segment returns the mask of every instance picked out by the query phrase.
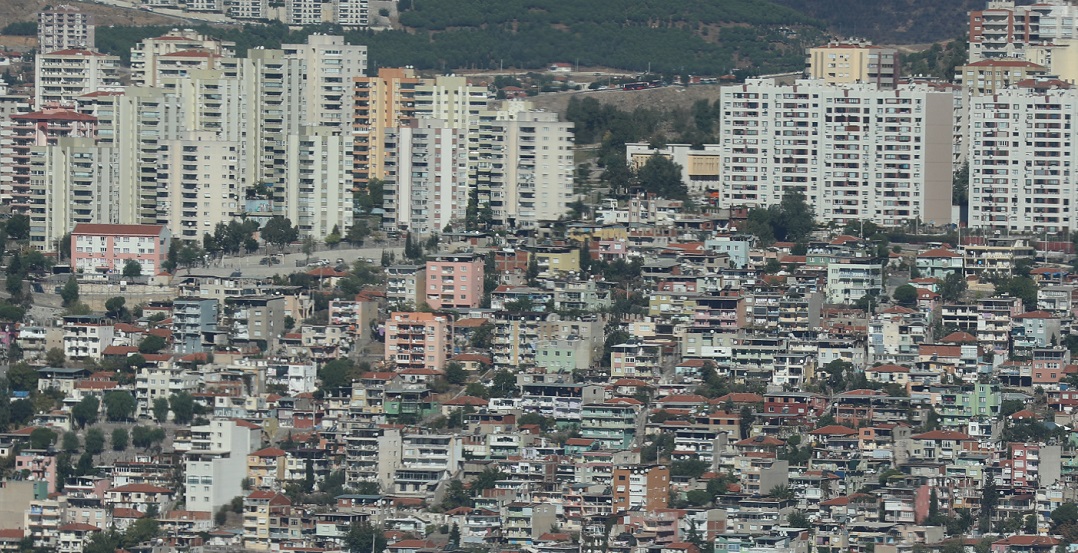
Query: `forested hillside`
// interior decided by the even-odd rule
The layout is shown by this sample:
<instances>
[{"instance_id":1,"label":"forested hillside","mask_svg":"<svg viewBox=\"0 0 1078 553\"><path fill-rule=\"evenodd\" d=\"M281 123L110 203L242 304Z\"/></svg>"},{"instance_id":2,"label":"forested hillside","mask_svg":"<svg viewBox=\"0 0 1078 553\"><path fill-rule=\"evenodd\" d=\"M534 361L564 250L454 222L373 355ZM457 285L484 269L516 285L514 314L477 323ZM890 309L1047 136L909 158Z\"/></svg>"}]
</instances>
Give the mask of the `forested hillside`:
<instances>
[{"instance_id":1,"label":"forested hillside","mask_svg":"<svg viewBox=\"0 0 1078 553\"><path fill-rule=\"evenodd\" d=\"M805 47L821 41L823 26L793 10L765 0L684 0L677 3L653 0L449 0L402 0L400 20L407 30L382 32L344 32L351 43L368 45L371 64L379 66L413 65L420 69L499 68L535 69L556 61L640 71L650 68L655 72L718 75L740 69L749 75L802 69ZM236 41L240 55L253 46L275 47L286 41L300 41L313 31L342 33L331 26L291 33L282 24L237 28L201 27L202 32ZM97 30L99 48L123 55L137 39L157 33L161 29L114 27Z\"/></svg>"},{"instance_id":2,"label":"forested hillside","mask_svg":"<svg viewBox=\"0 0 1078 553\"><path fill-rule=\"evenodd\" d=\"M821 20L830 30L841 36L852 36L869 39L878 44L910 44L934 42L960 36L968 31L967 11L985 8L987 0L776 0L777 2L797 10L804 15Z\"/></svg>"}]
</instances>

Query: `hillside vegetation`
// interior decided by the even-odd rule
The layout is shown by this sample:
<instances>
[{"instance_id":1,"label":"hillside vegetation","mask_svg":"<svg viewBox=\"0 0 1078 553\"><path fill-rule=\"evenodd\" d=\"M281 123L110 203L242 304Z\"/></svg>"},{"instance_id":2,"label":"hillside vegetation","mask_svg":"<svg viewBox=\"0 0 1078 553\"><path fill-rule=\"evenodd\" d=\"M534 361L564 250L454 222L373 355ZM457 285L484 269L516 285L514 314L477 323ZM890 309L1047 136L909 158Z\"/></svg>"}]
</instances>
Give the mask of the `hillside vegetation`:
<instances>
[{"instance_id":1,"label":"hillside vegetation","mask_svg":"<svg viewBox=\"0 0 1078 553\"><path fill-rule=\"evenodd\" d=\"M878 44L912 44L934 42L961 35L968 31L967 11L985 8L987 0L775 0L779 3L797 10L803 15L823 21L831 31L840 36L866 38Z\"/></svg>"},{"instance_id":2,"label":"hillside vegetation","mask_svg":"<svg viewBox=\"0 0 1078 553\"><path fill-rule=\"evenodd\" d=\"M275 47L284 42L300 42L311 32L343 33L352 44L367 44L373 66L413 65L419 69L451 70L457 68L480 69L512 68L536 69L557 61L630 70L663 73L725 74L736 69L752 74L798 70L803 67L804 48L821 40L823 26L793 10L765 0L686 0L675 3L650 0L505 0L403 0L400 5L402 30L378 32L344 31L331 25L291 33L283 24L232 28L201 26L200 30L217 37L236 41L239 56L255 46ZM111 27L97 30L100 49L122 55L140 38L160 32L158 28Z\"/></svg>"}]
</instances>

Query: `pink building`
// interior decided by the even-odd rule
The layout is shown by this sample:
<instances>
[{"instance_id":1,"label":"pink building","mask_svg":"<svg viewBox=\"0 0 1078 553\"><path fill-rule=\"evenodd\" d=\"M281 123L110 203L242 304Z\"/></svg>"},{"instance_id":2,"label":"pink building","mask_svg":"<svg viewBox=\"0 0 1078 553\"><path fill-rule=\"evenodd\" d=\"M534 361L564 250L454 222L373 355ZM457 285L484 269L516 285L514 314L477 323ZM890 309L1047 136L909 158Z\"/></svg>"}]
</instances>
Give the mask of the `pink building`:
<instances>
[{"instance_id":1,"label":"pink building","mask_svg":"<svg viewBox=\"0 0 1078 553\"><path fill-rule=\"evenodd\" d=\"M18 455L15 460L15 472L25 472L27 480L46 482L48 493L52 495L56 490L57 467L55 455L44 455L40 452L28 451Z\"/></svg>"},{"instance_id":2,"label":"pink building","mask_svg":"<svg viewBox=\"0 0 1078 553\"><path fill-rule=\"evenodd\" d=\"M411 369L435 369L440 370L444 368L450 342L449 335L449 320L447 316L438 314L421 312L394 312L386 323L385 358L386 362L395 362L398 370Z\"/></svg>"},{"instance_id":3,"label":"pink building","mask_svg":"<svg viewBox=\"0 0 1078 553\"><path fill-rule=\"evenodd\" d=\"M435 310L447 308L479 308L483 296L484 276L484 264L482 256L469 253L430 256L426 264L426 291L425 300L428 305Z\"/></svg>"},{"instance_id":4,"label":"pink building","mask_svg":"<svg viewBox=\"0 0 1078 553\"><path fill-rule=\"evenodd\" d=\"M166 261L170 243L170 234L166 226L160 225L79 224L71 233L72 270L76 271L91 272L122 272L126 263L130 260L140 262L143 276L151 276L161 271L162 263Z\"/></svg>"}]
</instances>

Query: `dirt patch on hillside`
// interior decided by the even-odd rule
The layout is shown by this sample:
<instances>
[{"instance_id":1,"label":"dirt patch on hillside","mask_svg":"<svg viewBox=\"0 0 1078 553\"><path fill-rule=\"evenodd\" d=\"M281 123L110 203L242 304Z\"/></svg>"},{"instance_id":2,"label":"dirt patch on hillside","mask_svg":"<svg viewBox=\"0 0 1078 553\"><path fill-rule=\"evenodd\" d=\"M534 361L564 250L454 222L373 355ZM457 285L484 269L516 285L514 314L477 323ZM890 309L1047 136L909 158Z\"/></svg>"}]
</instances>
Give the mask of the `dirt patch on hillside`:
<instances>
[{"instance_id":1,"label":"dirt patch on hillside","mask_svg":"<svg viewBox=\"0 0 1078 553\"><path fill-rule=\"evenodd\" d=\"M554 93L543 94L529 99L535 103L537 107L560 113L564 113L571 97L593 98L604 104L612 104L620 109L630 111L640 107L649 107L661 109L669 109L681 107L690 107L696 100L705 99L712 104L719 96L721 87L717 85L695 85L687 88L675 86L634 91L615 90Z\"/></svg>"},{"instance_id":2,"label":"dirt patch on hillside","mask_svg":"<svg viewBox=\"0 0 1078 553\"><path fill-rule=\"evenodd\" d=\"M59 2L55 0L20 0L18 1L0 1L0 22L36 21L38 12L42 11L46 6L54 6L61 3L75 7L94 16L95 24L99 26L118 25L170 25L177 24L186 20L136 9L117 7L88 2L70 1Z\"/></svg>"}]
</instances>

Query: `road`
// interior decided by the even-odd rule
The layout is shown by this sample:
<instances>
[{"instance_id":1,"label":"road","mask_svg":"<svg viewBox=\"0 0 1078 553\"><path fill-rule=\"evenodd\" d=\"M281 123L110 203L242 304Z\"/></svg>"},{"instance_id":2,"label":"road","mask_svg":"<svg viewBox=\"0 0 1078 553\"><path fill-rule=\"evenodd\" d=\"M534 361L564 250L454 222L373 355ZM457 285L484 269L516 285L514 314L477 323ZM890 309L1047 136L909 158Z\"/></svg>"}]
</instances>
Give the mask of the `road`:
<instances>
[{"instance_id":1,"label":"road","mask_svg":"<svg viewBox=\"0 0 1078 553\"><path fill-rule=\"evenodd\" d=\"M295 262L300 261L306 263L307 255L301 252L284 253L281 264L271 266L261 265L260 261L267 255L264 250L253 255L237 256L226 256L220 260L211 262L207 267L194 267L189 271L183 268L178 270L177 276L181 278L188 274L220 276L228 276L234 271L239 270L244 277L268 277L278 274L287 274L309 270L307 266L297 267ZM384 247L344 248L321 250L310 255L310 260L327 259L333 264L340 258L346 263L351 264L358 259L372 259L376 264L380 263L383 251L394 253L399 261L402 257L403 247L388 244Z\"/></svg>"}]
</instances>

